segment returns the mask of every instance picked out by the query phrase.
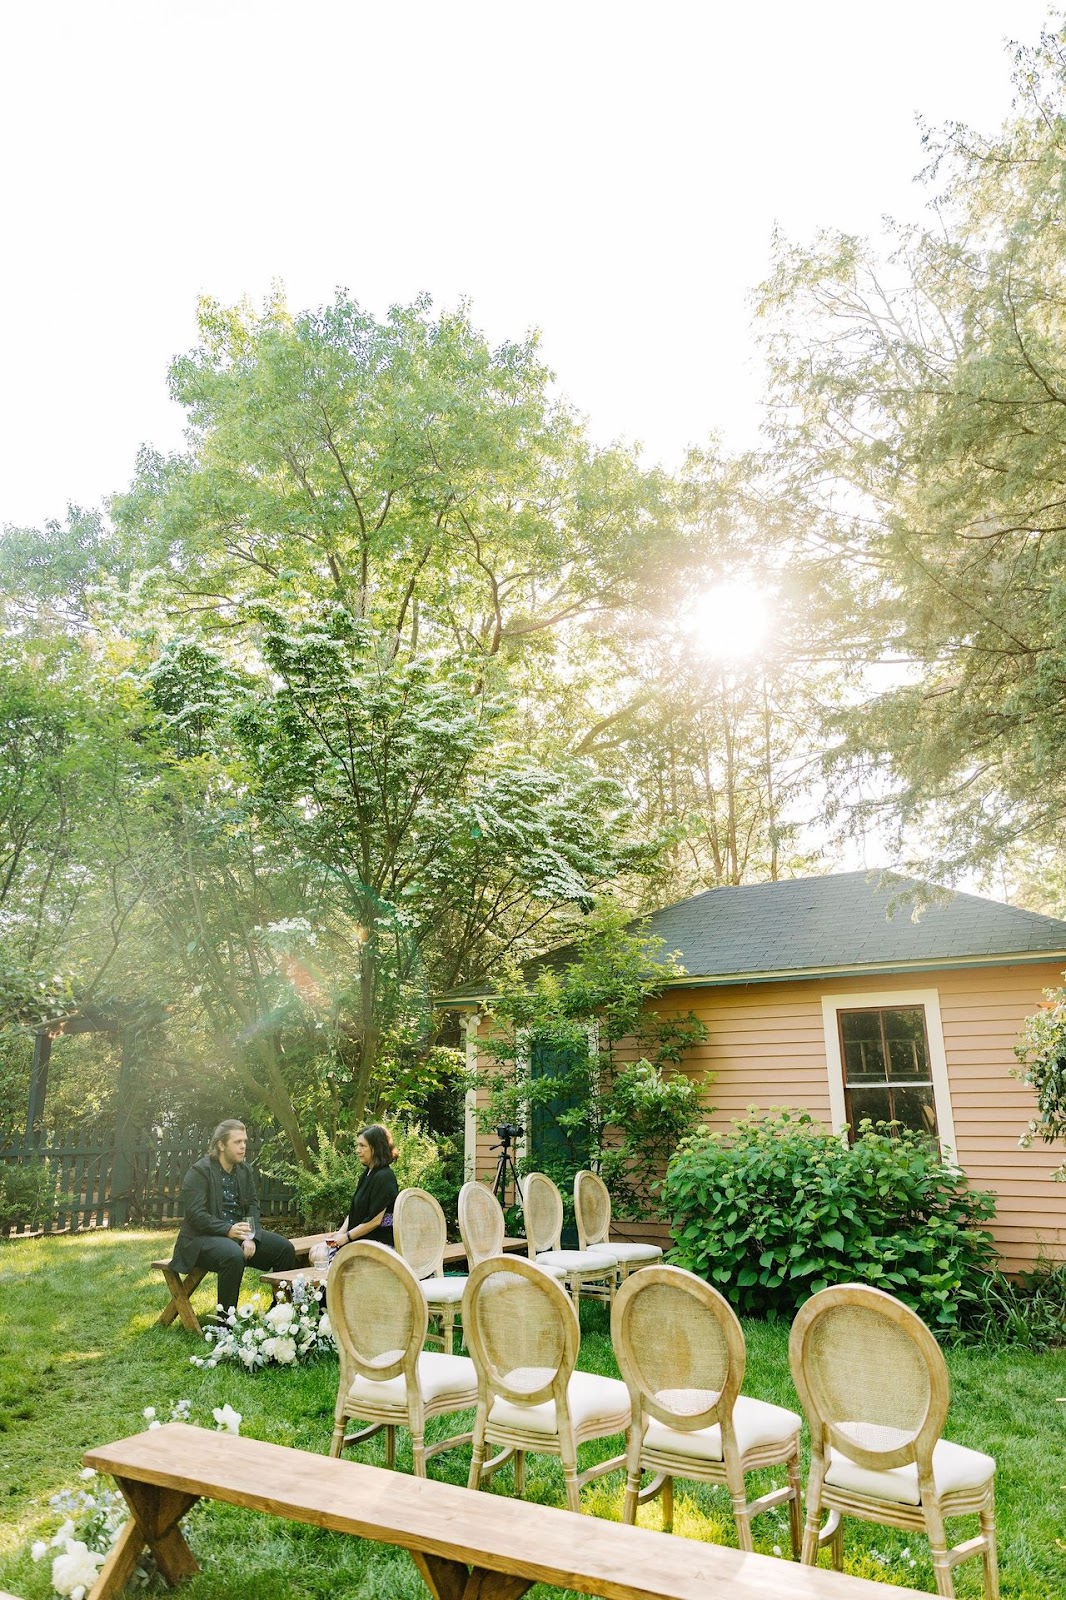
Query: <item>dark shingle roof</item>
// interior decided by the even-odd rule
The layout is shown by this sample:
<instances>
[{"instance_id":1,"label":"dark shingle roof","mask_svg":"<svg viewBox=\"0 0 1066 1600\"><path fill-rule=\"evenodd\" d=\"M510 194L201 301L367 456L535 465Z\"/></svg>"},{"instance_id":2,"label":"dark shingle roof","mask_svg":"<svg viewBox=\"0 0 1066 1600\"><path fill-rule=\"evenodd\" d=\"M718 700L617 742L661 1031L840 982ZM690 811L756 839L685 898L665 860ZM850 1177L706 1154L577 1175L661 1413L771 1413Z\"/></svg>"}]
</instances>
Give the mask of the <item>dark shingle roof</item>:
<instances>
[{"instance_id":1,"label":"dark shingle roof","mask_svg":"<svg viewBox=\"0 0 1066 1600\"><path fill-rule=\"evenodd\" d=\"M666 952L676 951L687 976L682 982L722 983L785 978L807 973L883 972L936 966L998 964L1066 957L1066 922L965 893L935 890L894 874L863 871L709 890L653 913L644 924L648 933L663 940ZM487 996L491 985L471 983L448 998ZM566 965L569 948L545 958L551 966Z\"/></svg>"}]
</instances>

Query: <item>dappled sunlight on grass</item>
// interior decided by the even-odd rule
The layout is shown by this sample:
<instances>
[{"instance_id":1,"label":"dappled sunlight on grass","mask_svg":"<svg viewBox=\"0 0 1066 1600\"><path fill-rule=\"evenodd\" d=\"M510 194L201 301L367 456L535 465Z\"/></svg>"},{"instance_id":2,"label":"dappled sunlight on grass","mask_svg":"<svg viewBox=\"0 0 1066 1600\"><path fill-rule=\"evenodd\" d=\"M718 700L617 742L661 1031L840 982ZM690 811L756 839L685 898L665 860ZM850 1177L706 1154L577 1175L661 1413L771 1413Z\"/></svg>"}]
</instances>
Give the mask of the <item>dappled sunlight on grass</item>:
<instances>
[{"instance_id":1,"label":"dappled sunlight on grass","mask_svg":"<svg viewBox=\"0 0 1066 1600\"><path fill-rule=\"evenodd\" d=\"M228 1403L242 1413L244 1434L323 1454L328 1450L337 1377L336 1361L249 1374L235 1367L196 1369L188 1361L206 1345L177 1326L157 1326L167 1290L147 1262L164 1253L172 1233L96 1233L0 1245L0 1587L34 1600L49 1596L48 1572L28 1559L29 1542L53 1533L57 1520L47 1496L76 1483L84 1448L140 1430L146 1404L165 1415L179 1397L191 1401L194 1421L210 1427L212 1408ZM948 1436L994 1454L999 1461L998 1504L1003 1600L1056 1600L1066 1592L1066 1553L1054 1547L1063 1527L1066 1428L1055 1396L1066 1395L1066 1353L948 1351L954 1393ZM187 1600L336 1599L337 1595L425 1600L413 1563L401 1552L207 1503L191 1512L190 1539L205 1570L182 1591ZM933 1576L924 1540L849 1520L845 1534L845 1565L854 1574L931 1590ZM786 1327L748 1321L746 1392L798 1409L788 1370ZM737 1547L731 1509L725 1490L678 1481L675 1486L675 1536ZM583 1303L581 1367L617 1377L606 1307ZM527 1459L527 1500L558 1506L565 1502L559 1460L533 1455ZM625 1475L620 1469L582 1491L585 1513L618 1522L621 1516ZM753 1523L757 1551L789 1553L787 1514L778 1507ZM430 1476L465 1486L469 1466L469 1446L433 1458ZM581 1467L622 1453L625 1442L619 1436L581 1447ZM955 1574L959 1600L975 1600L980 1592L978 1565L970 1562ZM427 1431L434 1440L462 1430L472 1417L435 1418ZM380 1436L350 1454L352 1458L382 1466L385 1440ZM485 1492L508 1497L514 1490L510 1464L497 1473ZM638 1512L641 1526L661 1528L662 1504L654 1499ZM749 1480L753 1495L782 1481L779 1474L765 1471ZM410 1441L400 1433L399 1470L411 1472ZM215 1290L211 1280L196 1298L207 1310ZM558 1593L540 1587L530 1592L539 1600ZM966 1538L973 1527L959 1523L953 1535Z\"/></svg>"}]
</instances>

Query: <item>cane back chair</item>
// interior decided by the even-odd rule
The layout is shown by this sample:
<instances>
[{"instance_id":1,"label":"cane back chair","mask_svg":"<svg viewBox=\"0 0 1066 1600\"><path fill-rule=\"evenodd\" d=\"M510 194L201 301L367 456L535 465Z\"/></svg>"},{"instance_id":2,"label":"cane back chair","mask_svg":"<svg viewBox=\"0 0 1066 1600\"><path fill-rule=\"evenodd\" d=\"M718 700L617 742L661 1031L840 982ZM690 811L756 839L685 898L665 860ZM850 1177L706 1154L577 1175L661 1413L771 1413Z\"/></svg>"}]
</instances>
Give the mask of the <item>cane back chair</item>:
<instances>
[{"instance_id":1,"label":"cane back chair","mask_svg":"<svg viewBox=\"0 0 1066 1600\"><path fill-rule=\"evenodd\" d=\"M443 1260L447 1237L447 1225L444 1213L435 1197L423 1189L414 1187L401 1190L394 1205L394 1233L396 1248L411 1268L425 1297L431 1318L440 1322L442 1331L429 1337L440 1341L444 1353L453 1354L455 1317L459 1309L466 1282L466 1275L444 1275Z\"/></svg>"},{"instance_id":2,"label":"cane back chair","mask_svg":"<svg viewBox=\"0 0 1066 1600\"><path fill-rule=\"evenodd\" d=\"M660 1262L663 1256L662 1248L651 1244L624 1242L610 1239L611 1201L607 1187L598 1175L587 1169L577 1172L574 1182L574 1205L580 1250L612 1257L618 1262L620 1276L623 1281L632 1272L643 1266Z\"/></svg>"},{"instance_id":3,"label":"cane back chair","mask_svg":"<svg viewBox=\"0 0 1066 1600\"><path fill-rule=\"evenodd\" d=\"M578 1473L577 1450L585 1442L626 1432L631 1412L628 1389L620 1380L574 1370L580 1343L578 1312L562 1285L535 1263L501 1255L483 1261L471 1271L463 1304L464 1335L477 1372L478 1394L469 1487L476 1488L513 1456L516 1494L523 1493L525 1454L530 1451L558 1456L562 1463L568 1509L580 1512L580 1489L585 1483L625 1464L622 1455ZM502 1446L500 1454L485 1462L486 1443Z\"/></svg>"},{"instance_id":4,"label":"cane back chair","mask_svg":"<svg viewBox=\"0 0 1066 1600\"><path fill-rule=\"evenodd\" d=\"M441 1451L470 1442L470 1432L425 1445L425 1424L436 1416L474 1407L478 1391L476 1371L468 1357L423 1350L428 1323L428 1308L418 1282L408 1264L390 1247L371 1241L357 1241L339 1250L330 1268L326 1286L327 1308L339 1352L340 1368L330 1455L339 1456L344 1446L359 1442L385 1429L387 1466L395 1466L395 1428L410 1428L415 1474L424 1477L426 1460ZM371 1426L346 1436L345 1422L358 1417Z\"/></svg>"},{"instance_id":5,"label":"cane back chair","mask_svg":"<svg viewBox=\"0 0 1066 1600\"><path fill-rule=\"evenodd\" d=\"M740 1394L747 1359L743 1333L736 1315L720 1293L698 1276L674 1266L652 1265L629 1277L617 1291L612 1313L612 1342L633 1403L633 1424L629 1437L623 1521L634 1523L638 1501L662 1491L664 1532L672 1529L674 1477L718 1485L729 1489L740 1549L752 1551L751 1518L772 1507L788 1503L793 1556L799 1557L801 1530L799 1437L802 1418L791 1410ZM745 1476L750 1470L785 1465L788 1484L748 1501ZM639 1483L644 1470L657 1475L643 1496Z\"/></svg>"},{"instance_id":6,"label":"cane back chair","mask_svg":"<svg viewBox=\"0 0 1066 1600\"><path fill-rule=\"evenodd\" d=\"M554 1182L542 1173L529 1173L524 1180L523 1210L529 1259L544 1267L565 1269L565 1280L575 1304L579 1303L583 1286L590 1286L595 1297L610 1300L613 1296L618 1274L618 1258L606 1248L597 1252L565 1250L560 1247L564 1216L563 1197Z\"/></svg>"},{"instance_id":7,"label":"cane back chair","mask_svg":"<svg viewBox=\"0 0 1066 1600\"><path fill-rule=\"evenodd\" d=\"M994 1458L940 1438L951 1398L947 1368L937 1342L920 1318L894 1297L871 1287L852 1284L821 1289L801 1308L792 1326L789 1355L793 1378L811 1428L812 1447L802 1561L814 1564L819 1543L831 1545L834 1567L842 1566L842 1517L851 1516L928 1536L939 1595L954 1597L952 1568L965 1558L981 1555L986 1600L999 1600L994 1511ZM981 1534L951 1549L947 1545L945 1518L976 1513ZM830 1511L826 1529L818 1536L822 1509Z\"/></svg>"}]
</instances>

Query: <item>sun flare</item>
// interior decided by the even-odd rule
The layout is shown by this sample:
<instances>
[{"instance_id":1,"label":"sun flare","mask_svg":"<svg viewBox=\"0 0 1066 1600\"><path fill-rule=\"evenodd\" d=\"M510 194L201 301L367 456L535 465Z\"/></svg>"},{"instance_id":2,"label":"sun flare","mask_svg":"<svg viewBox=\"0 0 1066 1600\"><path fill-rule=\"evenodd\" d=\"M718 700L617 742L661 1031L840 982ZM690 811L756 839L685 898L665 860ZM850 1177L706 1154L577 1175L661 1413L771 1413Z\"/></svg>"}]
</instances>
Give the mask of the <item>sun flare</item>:
<instances>
[{"instance_id":1,"label":"sun flare","mask_svg":"<svg viewBox=\"0 0 1066 1600\"><path fill-rule=\"evenodd\" d=\"M771 603L767 592L748 582L737 580L722 581L692 598L685 612L682 625L700 653L719 660L746 659L758 654L765 645L771 624Z\"/></svg>"}]
</instances>

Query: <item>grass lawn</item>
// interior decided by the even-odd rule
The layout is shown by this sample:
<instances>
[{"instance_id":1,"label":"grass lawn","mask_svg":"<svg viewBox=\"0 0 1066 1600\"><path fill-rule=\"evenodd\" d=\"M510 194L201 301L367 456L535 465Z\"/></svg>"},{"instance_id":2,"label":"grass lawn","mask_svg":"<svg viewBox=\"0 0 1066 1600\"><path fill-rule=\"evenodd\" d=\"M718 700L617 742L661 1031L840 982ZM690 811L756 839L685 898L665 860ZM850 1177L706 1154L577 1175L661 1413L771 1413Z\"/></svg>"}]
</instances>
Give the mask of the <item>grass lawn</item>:
<instances>
[{"instance_id":1,"label":"grass lawn","mask_svg":"<svg viewBox=\"0 0 1066 1600\"><path fill-rule=\"evenodd\" d=\"M336 1379L335 1362L249 1374L227 1366L205 1371L188 1363L204 1346L179 1327L154 1326L166 1289L146 1264L161 1251L160 1234L106 1232L0 1245L0 1587L31 1600L50 1596L50 1561L31 1562L30 1541L49 1537L60 1520L47 1501L58 1490L77 1486L82 1450L143 1428L143 1408L153 1404L163 1417L180 1397L192 1401L192 1421L212 1426L211 1409L228 1401L243 1417L244 1434L322 1453L329 1447ZM1036 1356L1019 1350L1008 1353L948 1352L954 1393L948 1435L996 1456L1000 1570L1004 1600L1059 1600L1066 1595L1066 1408L1055 1401L1066 1392L1066 1351ZM425 1592L406 1553L212 1504L193 1509L185 1524L203 1572L182 1590L188 1600L290 1600L294 1597L424 1600ZM933 1591L932 1571L924 1541L870 1525L846 1523L846 1563L856 1573ZM749 1322L746 1392L799 1409L787 1370L787 1329ZM725 1491L678 1484L675 1517L676 1534L734 1545L735 1536ZM595 1305L583 1307L582 1367L615 1375L606 1311ZM557 1462L530 1457L526 1497L550 1504L565 1503ZM591 1514L618 1519L622 1494L621 1474L590 1485L582 1503ZM787 1548L786 1517L776 1510L755 1522L757 1549ZM465 1449L433 1458L430 1474L464 1484L470 1453ZM978 1561L955 1571L960 1599L980 1594ZM582 1463L618 1453L621 1439L583 1448ZM375 1438L359 1458L382 1464L382 1441ZM507 1468L492 1480L491 1492L508 1493L511 1474ZM641 1521L658 1527L660 1508L655 1502L641 1511ZM458 1429L445 1417L429 1427L432 1438ZM974 1521L952 1530L957 1538L977 1531ZM212 1297L205 1286L195 1299L206 1310ZM400 1469L411 1468L401 1434Z\"/></svg>"}]
</instances>

